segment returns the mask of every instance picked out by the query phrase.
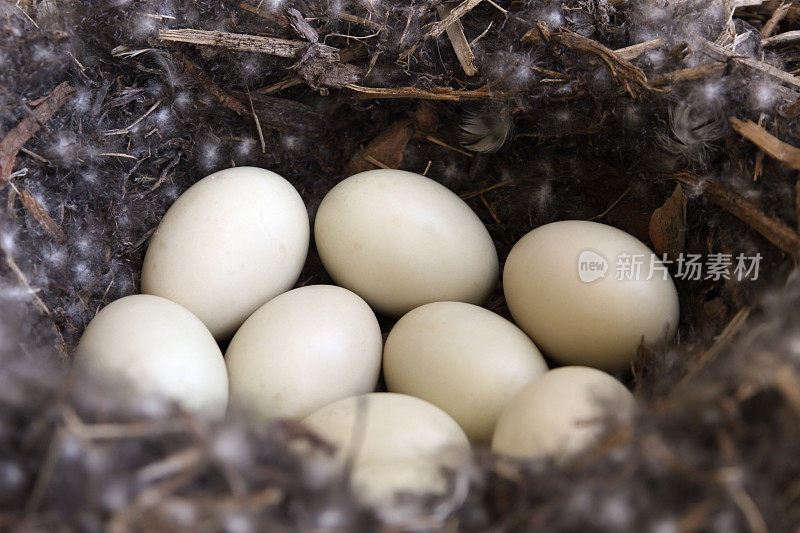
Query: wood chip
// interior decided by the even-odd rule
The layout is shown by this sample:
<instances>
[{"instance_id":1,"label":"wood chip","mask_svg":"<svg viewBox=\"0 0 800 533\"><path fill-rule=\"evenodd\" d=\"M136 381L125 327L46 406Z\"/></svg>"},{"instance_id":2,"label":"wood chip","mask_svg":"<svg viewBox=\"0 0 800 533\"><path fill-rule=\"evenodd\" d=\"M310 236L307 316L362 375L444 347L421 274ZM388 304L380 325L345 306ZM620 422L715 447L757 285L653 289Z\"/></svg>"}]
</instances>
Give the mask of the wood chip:
<instances>
[{"instance_id":1,"label":"wood chip","mask_svg":"<svg viewBox=\"0 0 800 533\"><path fill-rule=\"evenodd\" d=\"M780 161L793 169L800 170L800 149L782 141L772 135L759 125L750 120L744 121L732 116L729 120L733 129L746 138L755 144L771 157Z\"/></svg>"},{"instance_id":2,"label":"wood chip","mask_svg":"<svg viewBox=\"0 0 800 533\"><path fill-rule=\"evenodd\" d=\"M0 188L4 187L9 180L19 151L38 131L72 96L74 89L65 81L59 85L48 95L39 101L38 105L16 126L0 141Z\"/></svg>"},{"instance_id":3,"label":"wood chip","mask_svg":"<svg viewBox=\"0 0 800 533\"><path fill-rule=\"evenodd\" d=\"M654 211L649 223L649 235L653 243L654 251L660 255L667 254L667 258L676 258L684 251L685 247L686 216L687 200L680 185L676 185L675 190L662 206Z\"/></svg>"}]
</instances>

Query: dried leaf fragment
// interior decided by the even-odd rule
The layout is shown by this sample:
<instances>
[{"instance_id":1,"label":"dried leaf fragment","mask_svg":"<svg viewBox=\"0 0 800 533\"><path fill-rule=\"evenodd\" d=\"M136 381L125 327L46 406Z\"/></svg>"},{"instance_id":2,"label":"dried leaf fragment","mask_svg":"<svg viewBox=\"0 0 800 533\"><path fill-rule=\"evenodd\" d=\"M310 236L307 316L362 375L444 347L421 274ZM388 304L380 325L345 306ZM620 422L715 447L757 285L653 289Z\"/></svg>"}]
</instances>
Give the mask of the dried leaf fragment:
<instances>
[{"instance_id":1,"label":"dried leaf fragment","mask_svg":"<svg viewBox=\"0 0 800 533\"><path fill-rule=\"evenodd\" d=\"M653 243L655 252L660 255L667 254L668 258L674 258L684 251L685 246L686 213L687 201L680 185L676 185L675 190L662 206L654 211L649 223L649 235Z\"/></svg>"},{"instance_id":2,"label":"dried leaf fragment","mask_svg":"<svg viewBox=\"0 0 800 533\"><path fill-rule=\"evenodd\" d=\"M403 153L408 143L414 135L415 128L411 120L402 120L392 124L377 136L361 150L355 154L345 168L345 175L351 175L361 172L374 169L379 166L369 160L377 161L389 168L397 169L401 166L403 159Z\"/></svg>"}]
</instances>

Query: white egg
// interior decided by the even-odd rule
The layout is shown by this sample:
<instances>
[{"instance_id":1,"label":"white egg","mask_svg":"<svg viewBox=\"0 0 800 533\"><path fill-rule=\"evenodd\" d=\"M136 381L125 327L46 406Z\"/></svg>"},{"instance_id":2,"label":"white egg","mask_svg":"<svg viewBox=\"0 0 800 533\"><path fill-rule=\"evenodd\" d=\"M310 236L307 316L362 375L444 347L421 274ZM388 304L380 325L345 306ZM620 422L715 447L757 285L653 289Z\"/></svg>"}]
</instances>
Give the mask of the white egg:
<instances>
[{"instance_id":1,"label":"white egg","mask_svg":"<svg viewBox=\"0 0 800 533\"><path fill-rule=\"evenodd\" d=\"M590 367L568 366L548 371L517 393L504 409L497 423L492 440L492 450L499 454L516 458L552 457L557 460L566 460L594 444L604 429L610 417L627 418L632 414L634 403L633 396L620 382L602 371Z\"/></svg>"},{"instance_id":2,"label":"white egg","mask_svg":"<svg viewBox=\"0 0 800 533\"><path fill-rule=\"evenodd\" d=\"M508 307L517 324L528 334L545 354L562 364L584 365L611 370L622 369L629 365L641 344L654 345L665 343L675 337L679 319L679 302L674 284L661 261L641 242L629 234L607 225L584 221L563 221L545 225L531 231L515 244L506 261L503 276L504 291Z\"/></svg>"},{"instance_id":3,"label":"white egg","mask_svg":"<svg viewBox=\"0 0 800 533\"><path fill-rule=\"evenodd\" d=\"M100 378L117 380L127 385L135 398L156 395L175 401L189 411L200 415L216 418L224 416L228 400L228 379L222 354L212 335L200 320L184 307L167 299L150 295L133 295L116 300L102 309L87 326L76 348L75 362L78 367Z\"/></svg>"},{"instance_id":4,"label":"white egg","mask_svg":"<svg viewBox=\"0 0 800 533\"><path fill-rule=\"evenodd\" d=\"M384 376L389 390L422 398L444 410L458 422L470 439L481 442L489 442L500 411L516 392L548 369L539 351L526 334L506 319L486 309L470 304L458 302L436 302L419 307L406 314L398 321L389 334L384 351Z\"/></svg>"},{"instance_id":5,"label":"white egg","mask_svg":"<svg viewBox=\"0 0 800 533\"><path fill-rule=\"evenodd\" d=\"M414 495L431 494L441 497L454 496L456 488L448 480L446 469L450 469L453 477L466 467L470 448L467 438L457 423L442 410L423 400L402 394L388 393L373 393L344 399L323 407L306 418L303 423L337 448L337 461L344 467L347 462L352 461L352 481L355 492L366 502L375 505L390 505L398 494L405 493Z\"/></svg>"},{"instance_id":6,"label":"white egg","mask_svg":"<svg viewBox=\"0 0 800 533\"><path fill-rule=\"evenodd\" d=\"M297 280L307 255L310 229L308 215L301 197L290 183L275 173L255 167L236 167L217 172L199 181L182 194L166 213L150 242L144 262L142 276L142 292L164 297L181 304L198 316L218 340L228 339L251 313L271 298L291 288Z\"/></svg>"},{"instance_id":7,"label":"white egg","mask_svg":"<svg viewBox=\"0 0 800 533\"><path fill-rule=\"evenodd\" d=\"M329 403L343 398L372 391L376 387L381 361L382 336L376 317L365 301L347 289L329 285L315 285L298 288L275 297L257 310L241 327L230 342L225 358L230 382L232 405L254 418L266 421L282 418L300 418Z\"/></svg>"},{"instance_id":8,"label":"white egg","mask_svg":"<svg viewBox=\"0 0 800 533\"><path fill-rule=\"evenodd\" d=\"M398 170L373 170L354 175L337 184L324 198L317 213L314 230L317 249L325 267L336 283L356 292L380 313L391 316L398 316L425 303L448 300L482 304L497 282L499 269L497 254L489 233L474 212L459 197L442 185L421 175Z\"/></svg>"}]
</instances>

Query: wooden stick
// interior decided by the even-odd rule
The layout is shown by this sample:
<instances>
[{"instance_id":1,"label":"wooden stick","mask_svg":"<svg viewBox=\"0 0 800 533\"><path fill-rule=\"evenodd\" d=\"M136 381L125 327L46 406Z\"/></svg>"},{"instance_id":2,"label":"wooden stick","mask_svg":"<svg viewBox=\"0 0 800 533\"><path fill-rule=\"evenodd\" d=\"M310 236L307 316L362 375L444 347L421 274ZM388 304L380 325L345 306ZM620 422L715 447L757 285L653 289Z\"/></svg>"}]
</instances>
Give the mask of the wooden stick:
<instances>
[{"instance_id":1,"label":"wooden stick","mask_svg":"<svg viewBox=\"0 0 800 533\"><path fill-rule=\"evenodd\" d=\"M711 75L724 72L725 66L725 62L717 62L708 64L692 67L671 72L656 76L650 79L650 83L655 86L664 86L682 82L706 78Z\"/></svg>"},{"instance_id":2,"label":"wooden stick","mask_svg":"<svg viewBox=\"0 0 800 533\"><path fill-rule=\"evenodd\" d=\"M0 249L3 253L7 264L14 274L20 284L27 290L39 307L46 315L50 316L51 312L37 293L38 291L32 287L12 256L11 251L4 243L3 239L0 239Z\"/></svg>"},{"instance_id":3,"label":"wooden stick","mask_svg":"<svg viewBox=\"0 0 800 533\"><path fill-rule=\"evenodd\" d=\"M772 135L759 125L749 120L744 121L732 116L729 120L733 129L762 149L766 154L780 161L786 165L796 170L800 170L800 149L784 142Z\"/></svg>"},{"instance_id":4,"label":"wooden stick","mask_svg":"<svg viewBox=\"0 0 800 533\"><path fill-rule=\"evenodd\" d=\"M800 234L781 221L767 215L753 202L727 189L713 179L704 179L699 175L690 171L682 171L672 176L677 180L692 186L700 187L706 197L709 201L727 211L741 220L778 248L790 255L796 260L800 260Z\"/></svg>"},{"instance_id":5,"label":"wooden stick","mask_svg":"<svg viewBox=\"0 0 800 533\"><path fill-rule=\"evenodd\" d=\"M466 0L455 8L444 18L438 22L436 22L426 34L408 49L399 55L402 59L409 60L412 55L419 49L426 40L439 37L452 24L457 21L484 0ZM400 40L401 45L404 40L409 27L413 11L409 11L409 16L406 27Z\"/></svg>"},{"instance_id":6,"label":"wooden stick","mask_svg":"<svg viewBox=\"0 0 800 533\"><path fill-rule=\"evenodd\" d=\"M160 30L158 36L160 40L170 42L180 42L200 45L215 46L233 50L261 53L280 57L295 58L302 56L311 44L306 41L297 41L278 38L225 32L193 29L176 29L174 30ZM316 44L323 56L335 57L338 53L338 49L326 45Z\"/></svg>"},{"instance_id":7,"label":"wooden stick","mask_svg":"<svg viewBox=\"0 0 800 533\"><path fill-rule=\"evenodd\" d=\"M364 18L358 17L354 15L346 13L334 13L333 16L339 20L356 24L364 26L375 31L379 31L383 29L383 25L377 23L371 20Z\"/></svg>"},{"instance_id":8,"label":"wooden stick","mask_svg":"<svg viewBox=\"0 0 800 533\"><path fill-rule=\"evenodd\" d=\"M456 55L466 75L471 76L476 75L478 71L474 63L475 57L472 51L464 33L463 26L459 20L455 20L451 25L446 28L447 35L450 41ZM443 4L439 4L436 8L439 15L443 20L447 18L451 12L449 8Z\"/></svg>"},{"instance_id":9,"label":"wooden stick","mask_svg":"<svg viewBox=\"0 0 800 533\"><path fill-rule=\"evenodd\" d=\"M247 115L247 108L241 101L225 92L222 88L217 85L195 64L182 54L176 51L175 55L184 67L195 80L200 84L203 89L220 103L224 107L239 115L243 116Z\"/></svg>"}]
</instances>

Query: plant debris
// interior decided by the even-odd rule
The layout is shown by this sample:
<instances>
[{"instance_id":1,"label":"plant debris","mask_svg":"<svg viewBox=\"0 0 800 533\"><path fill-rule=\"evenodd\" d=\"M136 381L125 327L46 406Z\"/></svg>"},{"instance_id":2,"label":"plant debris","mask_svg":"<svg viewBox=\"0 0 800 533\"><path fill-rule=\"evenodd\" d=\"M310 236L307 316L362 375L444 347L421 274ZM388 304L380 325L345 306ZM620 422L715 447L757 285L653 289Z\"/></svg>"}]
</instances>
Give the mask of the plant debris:
<instances>
[{"instance_id":1,"label":"plant debris","mask_svg":"<svg viewBox=\"0 0 800 533\"><path fill-rule=\"evenodd\" d=\"M800 10L795 2L768 0L534 0L387 1L199 0L190 4L164 0L59 2L24 0L0 5L0 396L0 529L151 531L426 530L495 531L790 531L800 522L800 414L797 324L800 319L800 221L800 80ZM616 375L636 393L640 414L631 427L610 426L605 440L572 465L504 461L477 449L471 467L457 478L469 480L464 504L408 497L390 518L361 507L349 492L348 479L326 461L331 448L293 422L255 429L235 419L209 425L165 404L125 405L114 388L66 371L74 347L90 319L109 301L137 292L145 245L169 205L193 183L216 170L245 164L267 168L285 176L300 192L312 218L322 198L339 180L356 171L384 167L422 173L458 193L484 222L503 261L513 244L534 227L564 219L597 219L627 231L661 253L723 258L760 257L757 279L704 276L686 280L670 265L681 300L679 343L640 355L630 371ZM332 283L313 247L298 284ZM485 306L509 317L499 284Z\"/></svg>"}]
</instances>

